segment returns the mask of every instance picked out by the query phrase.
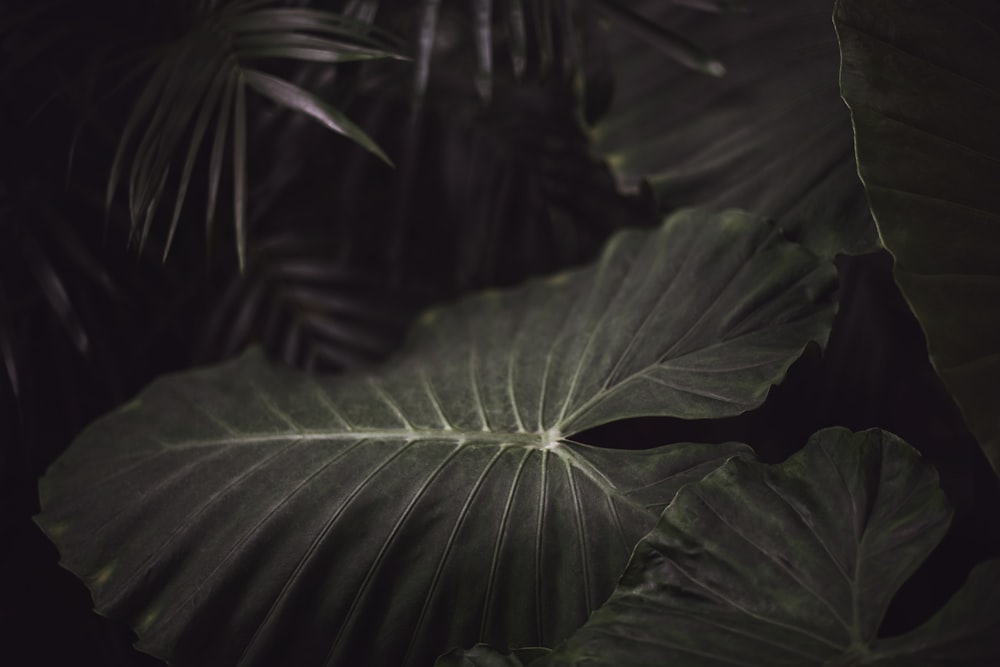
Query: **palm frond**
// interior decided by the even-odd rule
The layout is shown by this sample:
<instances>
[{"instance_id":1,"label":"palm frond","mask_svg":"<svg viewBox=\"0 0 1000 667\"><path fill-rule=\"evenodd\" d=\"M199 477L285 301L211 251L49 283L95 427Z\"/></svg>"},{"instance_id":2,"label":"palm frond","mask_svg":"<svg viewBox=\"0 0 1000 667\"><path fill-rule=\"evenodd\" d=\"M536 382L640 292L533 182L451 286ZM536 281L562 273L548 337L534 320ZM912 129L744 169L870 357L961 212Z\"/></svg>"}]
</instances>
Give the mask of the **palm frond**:
<instances>
[{"instance_id":1,"label":"palm frond","mask_svg":"<svg viewBox=\"0 0 1000 667\"><path fill-rule=\"evenodd\" d=\"M276 58L304 62L335 63L382 58L402 58L396 42L366 21L318 9L266 7L267 2L230 2L202 16L199 24L181 38L149 55L143 63L150 74L123 128L108 179L106 207L109 211L120 183L126 179L133 238L137 237L140 250L144 247L168 185L172 183L176 192L162 259L168 257L207 132L212 134L207 173L206 233L211 234L222 177L225 144L231 141L233 208L237 253L242 267L246 255L247 158L247 87L278 105L308 115L335 132L345 136L388 163L388 157L363 130L321 98L276 75L262 72L251 65L263 58Z\"/></svg>"}]
</instances>

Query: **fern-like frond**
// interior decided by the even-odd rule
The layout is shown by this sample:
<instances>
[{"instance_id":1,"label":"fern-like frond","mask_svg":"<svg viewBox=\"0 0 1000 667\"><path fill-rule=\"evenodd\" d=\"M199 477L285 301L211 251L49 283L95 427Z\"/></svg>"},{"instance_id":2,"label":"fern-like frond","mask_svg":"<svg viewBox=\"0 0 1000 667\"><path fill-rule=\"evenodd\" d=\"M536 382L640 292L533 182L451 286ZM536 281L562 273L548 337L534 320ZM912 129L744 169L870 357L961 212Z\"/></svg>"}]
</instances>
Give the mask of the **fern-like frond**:
<instances>
[{"instance_id":1,"label":"fern-like frond","mask_svg":"<svg viewBox=\"0 0 1000 667\"><path fill-rule=\"evenodd\" d=\"M363 130L318 96L277 75L257 70L256 63L263 58L325 63L337 63L378 58L403 58L391 37L365 20L318 9L266 7L266 2L238 0L204 12L195 26L179 39L150 53L143 63L149 75L122 130L108 180L106 204L109 210L121 183L126 183L133 235L142 251L168 185L173 184L176 192L163 258L167 258L207 134L211 145L208 163L206 230L211 233L228 145L232 171L233 211L240 267L246 262L247 88L283 107L309 115L333 131L351 139L388 163L389 159Z\"/></svg>"}]
</instances>

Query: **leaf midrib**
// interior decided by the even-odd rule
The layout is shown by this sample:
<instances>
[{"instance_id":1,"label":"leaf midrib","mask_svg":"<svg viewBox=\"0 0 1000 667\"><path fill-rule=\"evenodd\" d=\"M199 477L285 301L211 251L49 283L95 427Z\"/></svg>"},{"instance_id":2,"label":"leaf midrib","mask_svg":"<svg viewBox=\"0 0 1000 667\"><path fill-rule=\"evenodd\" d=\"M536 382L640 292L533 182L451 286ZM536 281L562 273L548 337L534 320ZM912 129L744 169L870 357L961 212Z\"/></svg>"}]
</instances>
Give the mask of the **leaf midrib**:
<instances>
[{"instance_id":1,"label":"leaf midrib","mask_svg":"<svg viewBox=\"0 0 1000 667\"><path fill-rule=\"evenodd\" d=\"M648 513L650 510L630 497L626 489L621 489L595 466L571 450L568 445L577 444L565 437L553 439L551 432L512 432L466 431L454 429L375 429L334 432L309 432L291 431L266 435L230 435L226 437L192 440L175 443L158 441L163 449L182 450L217 446L264 445L291 440L299 441L352 442L373 441L404 442L408 445L424 441L442 441L456 443L461 447L474 446L521 447L554 454L585 476L609 497L617 497L634 507Z\"/></svg>"},{"instance_id":2,"label":"leaf midrib","mask_svg":"<svg viewBox=\"0 0 1000 667\"><path fill-rule=\"evenodd\" d=\"M548 432L510 432L470 431L454 429L355 429L344 431L283 431L264 435L242 434L230 434L223 437L176 441L158 441L162 447L177 450L193 449L203 447L253 445L274 443L292 439L300 441L353 441L360 440L417 442L422 441L442 441L457 442L464 445L481 444L520 446L530 445L537 448L543 448L550 443Z\"/></svg>"}]
</instances>

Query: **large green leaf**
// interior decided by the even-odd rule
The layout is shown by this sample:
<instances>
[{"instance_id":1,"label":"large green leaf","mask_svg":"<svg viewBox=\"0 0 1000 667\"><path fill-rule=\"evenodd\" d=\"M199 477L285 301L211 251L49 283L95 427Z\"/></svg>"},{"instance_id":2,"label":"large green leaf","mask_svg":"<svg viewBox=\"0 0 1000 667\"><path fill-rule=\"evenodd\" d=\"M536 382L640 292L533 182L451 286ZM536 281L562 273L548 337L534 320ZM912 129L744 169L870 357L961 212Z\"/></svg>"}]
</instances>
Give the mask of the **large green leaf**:
<instances>
[{"instance_id":1,"label":"large green leaf","mask_svg":"<svg viewBox=\"0 0 1000 667\"><path fill-rule=\"evenodd\" d=\"M691 205L734 206L769 216L816 253L829 257L839 252L865 252L878 246L862 188L857 181L849 114L840 99L837 84L838 55L835 34L830 19L832 0L757 0L746 3L752 15L696 13L661 0L634 2L636 11L658 24L666 25L707 51L725 66L725 75L715 79L685 68L611 22L606 37L616 93L610 110L590 129L595 151L606 158L624 191L635 191L644 180L650 185L662 212Z\"/></svg>"},{"instance_id":2,"label":"large green leaf","mask_svg":"<svg viewBox=\"0 0 1000 667\"><path fill-rule=\"evenodd\" d=\"M954 397L995 470L1000 473L1000 296L1000 137L995 128L1000 112L1000 75L995 64L1000 56L1000 11L995 1L911 2L892 0L878 4L841 0L835 14L842 52L841 90L853 114L860 173L885 246L894 254L896 280L925 330L932 362Z\"/></svg>"},{"instance_id":3,"label":"large green leaf","mask_svg":"<svg viewBox=\"0 0 1000 667\"><path fill-rule=\"evenodd\" d=\"M657 232L628 231L614 237L597 266L529 283L515 291L488 293L424 315L396 359L375 374L323 377L272 367L256 352L228 364L160 379L127 405L87 429L43 477L40 524L61 549L64 564L89 584L100 612L126 619L137 629L140 648L171 661L200 664L425 664L450 647L473 644L551 646L581 624L611 591L633 546L680 487L748 448L742 445L672 445L646 451L604 450L573 442L569 437L591 426L634 415L717 416L736 414L759 404L810 340L825 342L834 309L826 300L834 279L833 267L781 238L769 224L736 211L716 215L687 211L669 218Z\"/></svg>"},{"instance_id":4,"label":"large green leaf","mask_svg":"<svg viewBox=\"0 0 1000 667\"><path fill-rule=\"evenodd\" d=\"M566 644L536 664L632 667L666 665L1000 665L1000 608L995 598L1000 576L1000 560L980 565L954 599L929 622L901 637L877 639L878 626L893 595L945 535L952 515L933 468L920 460L918 453L899 438L877 429L855 434L839 427L816 433L803 450L780 465L770 466L746 460L732 460L700 481L679 491L653 531L639 543L615 593Z\"/></svg>"}]
</instances>

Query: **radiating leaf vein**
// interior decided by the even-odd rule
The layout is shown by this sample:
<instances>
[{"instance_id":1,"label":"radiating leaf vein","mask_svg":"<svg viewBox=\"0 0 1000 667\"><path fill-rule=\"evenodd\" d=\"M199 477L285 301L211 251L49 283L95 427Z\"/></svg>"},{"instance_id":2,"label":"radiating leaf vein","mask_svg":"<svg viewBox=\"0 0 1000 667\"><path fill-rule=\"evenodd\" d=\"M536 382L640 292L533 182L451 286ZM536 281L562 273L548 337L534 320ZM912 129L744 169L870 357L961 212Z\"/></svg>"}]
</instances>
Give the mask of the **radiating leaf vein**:
<instances>
[{"instance_id":1,"label":"radiating leaf vein","mask_svg":"<svg viewBox=\"0 0 1000 667\"><path fill-rule=\"evenodd\" d=\"M477 362L475 336L470 338L469 351L469 365L470 381L476 409L480 419L483 431L493 431L492 427L486 413L479 384L479 375L477 366Z\"/></svg>"},{"instance_id":2,"label":"radiating leaf vein","mask_svg":"<svg viewBox=\"0 0 1000 667\"><path fill-rule=\"evenodd\" d=\"M964 81L976 87L981 88L995 95L1000 93L999 91L983 83L934 61L921 54L914 53L903 48L853 24L847 24L841 18L838 23L842 27L847 27L856 33L881 44L894 51L926 65L931 68L941 71L951 76Z\"/></svg>"},{"instance_id":3,"label":"radiating leaf vein","mask_svg":"<svg viewBox=\"0 0 1000 667\"><path fill-rule=\"evenodd\" d=\"M788 575L803 590L807 592L815 599L828 609L833 618L839 622L850 634L852 626L827 599L810 586L788 567L788 565L769 551L755 542L736 526L729 521L702 495L693 490L692 492L713 515L735 535L748 544Z\"/></svg>"},{"instance_id":4,"label":"radiating leaf vein","mask_svg":"<svg viewBox=\"0 0 1000 667\"><path fill-rule=\"evenodd\" d=\"M548 451L543 449L539 451L541 456L540 469L539 491L537 507L537 519L534 546L534 568L535 602L537 634L538 645L544 645L545 641L542 612L544 608L542 596L542 548L545 535L544 528L545 508L547 496L547 475Z\"/></svg>"},{"instance_id":5,"label":"radiating leaf vein","mask_svg":"<svg viewBox=\"0 0 1000 667\"><path fill-rule=\"evenodd\" d=\"M604 327L606 318L615 309L611 308L604 308L598 318L592 325L584 344L582 351L577 355L576 362L567 391L556 422L557 426L567 423L573 418L566 419L566 414L575 396L581 375L585 366L592 361L590 357L590 351L599 331ZM634 261L624 276L618 283L613 293L607 302L613 304L619 301L625 285L628 284L634 267ZM602 398L599 391L591 400ZM602 264L601 271L605 270L606 266ZM651 271L653 267L646 267L647 271Z\"/></svg>"},{"instance_id":6,"label":"radiating leaf vein","mask_svg":"<svg viewBox=\"0 0 1000 667\"><path fill-rule=\"evenodd\" d=\"M705 591L713 598L724 603L741 612L763 623L775 626L802 635L840 651L843 647L822 636L817 635L806 629L799 626L790 625L758 614L745 607L699 580L682 568L677 562L664 552L658 549L658 554L672 565L674 570L680 574L697 587ZM813 660L824 661L826 656L813 656ZM785 645L775 644L785 649Z\"/></svg>"},{"instance_id":7,"label":"radiating leaf vein","mask_svg":"<svg viewBox=\"0 0 1000 667\"><path fill-rule=\"evenodd\" d=\"M991 153L987 153L979 149L945 136L937 132L915 125L913 121L900 119L889 115L884 111L872 105L865 105L866 110L892 123L903 127L907 130L931 138L936 141L955 147L972 154L977 155L993 162L1000 162L1000 157Z\"/></svg>"},{"instance_id":8,"label":"radiating leaf vein","mask_svg":"<svg viewBox=\"0 0 1000 667\"><path fill-rule=\"evenodd\" d=\"M123 591L132 589L138 578L148 573L177 536L190 527L197 518L203 514L221 498L234 489L240 486L255 473L263 469L298 444L300 440L296 439L289 441L285 447L276 449L270 454L260 459L231 479L219 489L211 494L193 511L184 516L175 529L143 560L142 564L133 570L120 586Z\"/></svg>"},{"instance_id":9,"label":"radiating leaf vein","mask_svg":"<svg viewBox=\"0 0 1000 667\"><path fill-rule=\"evenodd\" d=\"M479 633L479 639L485 639L489 616L492 605L497 573L502 545L505 537L510 513L525 466L532 453L531 449L525 449L515 472L503 509L494 545L489 574L487 578L487 586L482 618Z\"/></svg>"},{"instance_id":10,"label":"radiating leaf vein","mask_svg":"<svg viewBox=\"0 0 1000 667\"><path fill-rule=\"evenodd\" d=\"M209 572L199 580L182 602L169 608L161 623L164 628L173 617L188 610L190 602L200 593L214 576L220 570L236 555L242 552L245 544L256 535L259 529L294 496L320 475L340 460L367 441L363 439L357 439L333 457L314 470L286 493L257 521L252 525L250 529L238 538ZM253 643L252 639L244 653L244 658ZM278 598L272 604L272 612L280 597L280 593ZM295 440L295 443L303 442L301 438ZM289 587L289 582L285 582L285 588Z\"/></svg>"},{"instance_id":11,"label":"radiating leaf vein","mask_svg":"<svg viewBox=\"0 0 1000 667\"><path fill-rule=\"evenodd\" d=\"M371 470L347 495L338 507L330 515L325 524L296 563L294 570L269 608L262 621L247 644L240 659L241 662L251 653L263 636L264 631L273 620L279 616L278 612L281 606L290 595L302 574L307 568L312 559L339 519L358 495L365 489L378 474L413 445L413 441L407 441L395 451L391 453L380 463Z\"/></svg>"},{"instance_id":12,"label":"radiating leaf vein","mask_svg":"<svg viewBox=\"0 0 1000 667\"><path fill-rule=\"evenodd\" d=\"M419 370L420 383L425 391L436 414L443 428L448 431L453 431L455 427L446 416L439 398L436 393L432 384L429 379L425 368L422 365Z\"/></svg>"},{"instance_id":13,"label":"radiating leaf vein","mask_svg":"<svg viewBox=\"0 0 1000 667\"><path fill-rule=\"evenodd\" d=\"M420 634L424 624L447 561L455 544L459 532L468 516L471 507L479 491L490 472L504 454L504 448L497 448L493 456L486 464L466 498L444 545L440 559L433 575L419 615L412 632L403 664L409 664L416 641Z\"/></svg>"},{"instance_id":14,"label":"radiating leaf vein","mask_svg":"<svg viewBox=\"0 0 1000 667\"><path fill-rule=\"evenodd\" d=\"M765 486L778 498L799 517L802 523L825 551L833 564L841 575L849 587L854 587L855 583L848 574L844 568L844 566L834 554L827 542L817 533L812 523L800 512L798 508L776 489L770 479L765 475L762 479Z\"/></svg>"},{"instance_id":15,"label":"radiating leaf vein","mask_svg":"<svg viewBox=\"0 0 1000 667\"><path fill-rule=\"evenodd\" d=\"M582 570L582 582L584 589L584 598L588 617L594 607L594 601L591 586L591 577L587 546L587 537L585 528L584 511L573 473L574 468L567 459L563 459L572 497L578 537L577 545L580 551Z\"/></svg>"},{"instance_id":16,"label":"radiating leaf vein","mask_svg":"<svg viewBox=\"0 0 1000 667\"><path fill-rule=\"evenodd\" d=\"M321 387L316 381L312 375L307 375L308 381L313 390L312 393L323 405L332 416L340 422L346 430L351 431L357 430L352 424L343 414L327 393Z\"/></svg>"},{"instance_id":17,"label":"radiating leaf vein","mask_svg":"<svg viewBox=\"0 0 1000 667\"><path fill-rule=\"evenodd\" d=\"M401 422L404 427L412 431L417 429L393 397L382 386L380 381L374 376L367 376L366 381L374 390L380 399L397 417Z\"/></svg>"},{"instance_id":18,"label":"radiating leaf vein","mask_svg":"<svg viewBox=\"0 0 1000 667\"><path fill-rule=\"evenodd\" d=\"M332 664L336 651L346 634L346 630L351 626L354 617L367 595L372 582L385 557L390 546L394 542L402 527L411 516L414 508L420 499L424 496L434 480L439 476L444 469L464 448L458 443L435 467L419 486L416 493L412 496L389 532L368 568L356 594L335 636L324 663L328 665Z\"/></svg>"},{"instance_id":19,"label":"radiating leaf vein","mask_svg":"<svg viewBox=\"0 0 1000 667\"><path fill-rule=\"evenodd\" d=\"M869 182L870 177L866 175L865 182L866 187L870 190L878 190L886 192L891 192L912 198L941 203L970 211L983 216L993 218L1000 219L1000 213L968 205L968 204L949 199L912 191Z\"/></svg>"}]
</instances>

